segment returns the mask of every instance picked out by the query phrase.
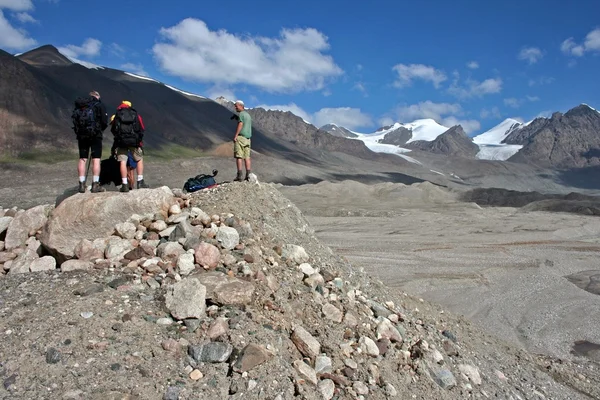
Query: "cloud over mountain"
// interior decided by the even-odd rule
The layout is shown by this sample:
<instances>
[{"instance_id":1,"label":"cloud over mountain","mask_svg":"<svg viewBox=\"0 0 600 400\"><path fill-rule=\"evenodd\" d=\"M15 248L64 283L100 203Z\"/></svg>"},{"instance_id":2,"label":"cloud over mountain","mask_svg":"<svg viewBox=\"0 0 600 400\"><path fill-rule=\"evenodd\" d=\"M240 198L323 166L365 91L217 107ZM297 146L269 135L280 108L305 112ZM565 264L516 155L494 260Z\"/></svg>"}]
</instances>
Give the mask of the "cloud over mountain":
<instances>
[{"instance_id":1,"label":"cloud over mountain","mask_svg":"<svg viewBox=\"0 0 600 400\"><path fill-rule=\"evenodd\" d=\"M29 0L0 0L0 48L3 48L15 50L23 50L36 45L37 41L29 36L29 34L23 29L14 27L5 16L4 10L9 10L15 12L21 12L15 15L21 22L25 22L26 15L33 19L30 14L24 12L34 10L33 3Z\"/></svg>"},{"instance_id":2,"label":"cloud over mountain","mask_svg":"<svg viewBox=\"0 0 600 400\"><path fill-rule=\"evenodd\" d=\"M282 29L278 37L273 38L258 36L238 36L224 30L212 31L203 20L188 18L171 27L160 29L161 41L153 46L153 54L161 69L168 73L185 79L224 86L238 84L254 86L267 92L284 93L319 90L323 88L328 80L343 73L330 55L324 54L329 48L328 38L324 34L313 28L299 29Z\"/></svg>"}]
</instances>

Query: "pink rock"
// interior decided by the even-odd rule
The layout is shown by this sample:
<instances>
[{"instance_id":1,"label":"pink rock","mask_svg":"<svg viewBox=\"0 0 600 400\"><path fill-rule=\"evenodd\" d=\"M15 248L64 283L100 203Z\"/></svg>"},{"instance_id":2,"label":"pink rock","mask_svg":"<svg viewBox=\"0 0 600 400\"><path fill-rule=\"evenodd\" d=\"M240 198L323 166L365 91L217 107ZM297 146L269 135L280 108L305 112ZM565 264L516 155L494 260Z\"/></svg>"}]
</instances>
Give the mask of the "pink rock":
<instances>
[{"instance_id":1,"label":"pink rock","mask_svg":"<svg viewBox=\"0 0 600 400\"><path fill-rule=\"evenodd\" d=\"M215 246L205 242L201 242L195 249L195 259L196 263L200 265L206 269L212 269L216 268L219 262L220 258L220 254L219 249Z\"/></svg>"}]
</instances>

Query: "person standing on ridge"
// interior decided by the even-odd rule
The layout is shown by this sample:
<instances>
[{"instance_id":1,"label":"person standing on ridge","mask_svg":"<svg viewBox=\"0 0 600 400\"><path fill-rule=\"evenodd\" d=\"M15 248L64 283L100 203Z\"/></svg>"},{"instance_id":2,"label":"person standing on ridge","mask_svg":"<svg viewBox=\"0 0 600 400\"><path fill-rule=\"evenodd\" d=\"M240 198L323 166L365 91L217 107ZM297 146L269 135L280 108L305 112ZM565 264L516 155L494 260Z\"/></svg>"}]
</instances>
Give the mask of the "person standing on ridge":
<instances>
[{"instance_id":1,"label":"person standing on ridge","mask_svg":"<svg viewBox=\"0 0 600 400\"><path fill-rule=\"evenodd\" d=\"M142 118L132 106L131 102L127 101L123 101L118 107L111 127L111 131L115 138L115 143L117 158L120 165L120 171L122 182L120 192L129 192L128 175L127 167L128 155L130 152L137 165L137 189L146 188L150 187L144 181L143 173L144 169L142 143L143 135L145 128Z\"/></svg>"},{"instance_id":2,"label":"person standing on ridge","mask_svg":"<svg viewBox=\"0 0 600 400\"><path fill-rule=\"evenodd\" d=\"M235 103L235 109L239 114L237 128L233 139L234 143L234 158L236 159L237 175L234 181L242 181L242 161L244 161L246 173L245 180L249 180L249 176L251 172L251 161L250 156L251 148L252 122L250 114L244 109L244 102L238 99Z\"/></svg>"},{"instance_id":3,"label":"person standing on ridge","mask_svg":"<svg viewBox=\"0 0 600 400\"><path fill-rule=\"evenodd\" d=\"M78 193L85 193L86 189L86 165L91 151L93 180L91 192L96 193L106 191L99 185L100 169L100 160L102 156L102 149L103 131L108 127L108 118L105 106L101 101L100 94L96 91L90 91L89 97L79 98L75 101L75 108L72 115L73 128L77 136L79 153L78 170L79 180Z\"/></svg>"}]
</instances>

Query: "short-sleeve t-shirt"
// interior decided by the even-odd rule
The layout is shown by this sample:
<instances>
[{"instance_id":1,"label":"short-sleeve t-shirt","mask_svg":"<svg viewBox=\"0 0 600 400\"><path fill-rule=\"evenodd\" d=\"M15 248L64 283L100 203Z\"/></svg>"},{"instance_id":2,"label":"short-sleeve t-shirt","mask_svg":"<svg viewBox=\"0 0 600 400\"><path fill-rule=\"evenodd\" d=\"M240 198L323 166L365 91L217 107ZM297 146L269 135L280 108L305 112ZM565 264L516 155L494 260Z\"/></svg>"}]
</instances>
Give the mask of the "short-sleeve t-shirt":
<instances>
[{"instance_id":1,"label":"short-sleeve t-shirt","mask_svg":"<svg viewBox=\"0 0 600 400\"><path fill-rule=\"evenodd\" d=\"M250 139L252 135L252 121L251 117L249 113L245 111L241 111L239 115L239 121L243 123L242 130L241 128L240 135L246 138Z\"/></svg>"}]
</instances>

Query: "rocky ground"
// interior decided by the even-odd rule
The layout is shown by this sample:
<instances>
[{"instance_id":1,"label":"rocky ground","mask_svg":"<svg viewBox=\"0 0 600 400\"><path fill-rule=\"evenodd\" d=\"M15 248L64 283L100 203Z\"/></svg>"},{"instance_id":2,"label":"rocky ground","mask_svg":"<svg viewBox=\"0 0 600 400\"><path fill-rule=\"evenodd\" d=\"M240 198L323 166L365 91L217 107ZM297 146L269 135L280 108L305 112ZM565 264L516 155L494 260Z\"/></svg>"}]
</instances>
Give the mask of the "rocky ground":
<instances>
[{"instance_id":1,"label":"rocky ground","mask_svg":"<svg viewBox=\"0 0 600 400\"><path fill-rule=\"evenodd\" d=\"M470 322L423 300L390 288L355 267L320 243L301 211L271 184L237 183L189 195L163 188L120 193L78 194L65 199L58 207L44 205L27 210L3 209L0 216L2 274L0 278L0 370L2 398L125 399L189 399L193 398L320 399L430 399L434 398L579 399L600 397L598 366L533 355L484 333Z\"/></svg>"}]
</instances>

